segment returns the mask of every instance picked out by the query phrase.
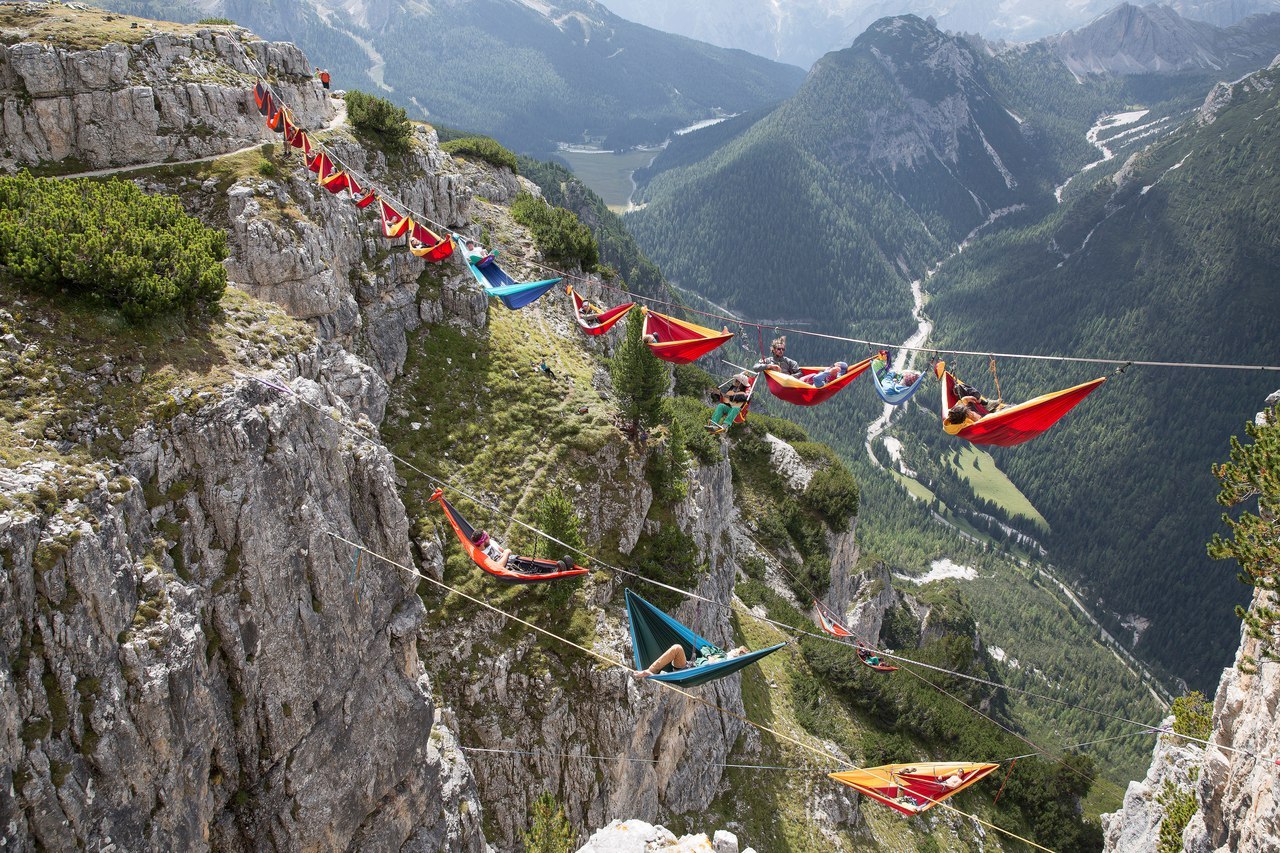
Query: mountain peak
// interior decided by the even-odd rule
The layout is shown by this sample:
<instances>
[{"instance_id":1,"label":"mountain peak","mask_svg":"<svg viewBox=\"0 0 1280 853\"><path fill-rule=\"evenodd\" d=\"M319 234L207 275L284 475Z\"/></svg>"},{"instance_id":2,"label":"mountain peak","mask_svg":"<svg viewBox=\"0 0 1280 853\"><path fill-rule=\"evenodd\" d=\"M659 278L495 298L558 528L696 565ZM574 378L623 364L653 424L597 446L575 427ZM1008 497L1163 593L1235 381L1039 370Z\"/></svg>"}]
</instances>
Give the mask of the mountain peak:
<instances>
[{"instance_id":1,"label":"mountain peak","mask_svg":"<svg viewBox=\"0 0 1280 853\"><path fill-rule=\"evenodd\" d=\"M1220 31L1212 25L1186 19L1171 7L1151 4L1142 7L1123 2L1084 27L1047 40L1062 61L1078 76L1094 73L1113 74L1129 74L1223 68L1223 61L1216 55L1215 42Z\"/></svg>"}]
</instances>

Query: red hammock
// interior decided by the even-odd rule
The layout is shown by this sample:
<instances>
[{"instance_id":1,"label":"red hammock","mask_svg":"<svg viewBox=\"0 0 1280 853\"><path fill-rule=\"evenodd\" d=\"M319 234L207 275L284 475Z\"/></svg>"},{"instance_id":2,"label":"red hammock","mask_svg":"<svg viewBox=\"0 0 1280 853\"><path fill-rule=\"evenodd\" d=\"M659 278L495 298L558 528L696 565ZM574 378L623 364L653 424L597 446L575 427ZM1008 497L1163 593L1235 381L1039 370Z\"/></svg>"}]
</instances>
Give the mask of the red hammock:
<instances>
[{"instance_id":1,"label":"red hammock","mask_svg":"<svg viewBox=\"0 0 1280 853\"><path fill-rule=\"evenodd\" d=\"M382 222L382 228L385 238L394 239L405 235L413 224L412 219L401 214L383 200L379 199L380 210Z\"/></svg>"},{"instance_id":2,"label":"red hammock","mask_svg":"<svg viewBox=\"0 0 1280 853\"><path fill-rule=\"evenodd\" d=\"M448 236L440 237L422 225L414 221L410 230L409 244L410 252L414 255L425 259L430 262L436 262L441 261L450 256L453 250L453 242Z\"/></svg>"},{"instance_id":3,"label":"red hammock","mask_svg":"<svg viewBox=\"0 0 1280 853\"><path fill-rule=\"evenodd\" d=\"M502 581L518 583L530 583L555 580L586 574L589 570L576 565L567 570L559 570L555 561L512 555L508 558L506 568L501 568L481 549L470 542L475 530L443 496L443 489L437 488L428 500L439 503L465 552L471 560L486 572Z\"/></svg>"},{"instance_id":4,"label":"red hammock","mask_svg":"<svg viewBox=\"0 0 1280 853\"><path fill-rule=\"evenodd\" d=\"M773 369L766 369L764 373L769 388L773 395L784 401L797 405L810 406L820 404L836 394L857 378L871 365L872 357L851 365L845 373L827 382L822 388L818 388L800 379ZM801 367L801 376L810 376L826 369L825 367Z\"/></svg>"},{"instance_id":5,"label":"red hammock","mask_svg":"<svg viewBox=\"0 0 1280 853\"><path fill-rule=\"evenodd\" d=\"M1100 378L1060 391L1050 393L990 414L980 405L975 407L985 416L980 420L966 426L955 435L973 443L1009 446L1020 444L1042 434L1105 381L1106 377ZM934 371L945 378L941 385L941 412L944 422L949 411L959 400L955 387L957 381L953 374L945 370L945 363L939 362Z\"/></svg>"},{"instance_id":6,"label":"red hammock","mask_svg":"<svg viewBox=\"0 0 1280 853\"><path fill-rule=\"evenodd\" d=\"M322 154L319 165L318 178L319 185L331 193L336 194L347 188L349 183L348 174L342 170L334 171L334 165L327 155Z\"/></svg>"},{"instance_id":7,"label":"red hammock","mask_svg":"<svg viewBox=\"0 0 1280 853\"><path fill-rule=\"evenodd\" d=\"M643 307L644 317L643 333L646 337L652 335L656 337L656 342L645 341L652 353L660 359L677 364L687 364L719 347L735 335L730 332L721 332L655 312Z\"/></svg>"},{"instance_id":8,"label":"red hammock","mask_svg":"<svg viewBox=\"0 0 1280 853\"><path fill-rule=\"evenodd\" d=\"M254 94L256 106L259 112L265 117L270 111L271 96L269 90L262 81L258 81L255 85L254 90Z\"/></svg>"},{"instance_id":9,"label":"red hammock","mask_svg":"<svg viewBox=\"0 0 1280 853\"><path fill-rule=\"evenodd\" d=\"M825 607L815 598L814 605L819 617L819 623L823 630L833 636L844 639L857 639L854 634L828 614ZM869 661L870 650L858 642L857 649L857 654L860 661L866 666L878 672L891 672L896 671L900 668L891 664L878 663L874 664Z\"/></svg>"},{"instance_id":10,"label":"red hammock","mask_svg":"<svg viewBox=\"0 0 1280 853\"><path fill-rule=\"evenodd\" d=\"M574 289L572 285L566 285L566 292L571 296L575 318L580 329L588 335L597 336L605 333L624 317L635 304L634 302L625 303L597 313L597 320L593 326L583 319L582 310L585 301Z\"/></svg>"}]
</instances>

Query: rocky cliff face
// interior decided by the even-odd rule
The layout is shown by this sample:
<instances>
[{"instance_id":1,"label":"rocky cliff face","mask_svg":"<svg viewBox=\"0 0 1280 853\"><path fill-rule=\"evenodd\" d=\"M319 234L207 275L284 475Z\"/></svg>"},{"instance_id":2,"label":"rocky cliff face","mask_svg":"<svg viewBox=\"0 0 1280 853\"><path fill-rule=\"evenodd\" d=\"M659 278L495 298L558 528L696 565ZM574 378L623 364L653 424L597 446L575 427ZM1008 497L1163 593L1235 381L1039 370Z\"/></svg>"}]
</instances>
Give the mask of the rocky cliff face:
<instances>
[{"instance_id":1,"label":"rocky cliff face","mask_svg":"<svg viewBox=\"0 0 1280 853\"><path fill-rule=\"evenodd\" d=\"M0 46L0 109L3 119L4 149L0 167L39 166L67 171L171 160L186 160L224 153L272 138L257 112L251 92L254 79L271 77L304 127L321 127L333 113L329 101L314 84L307 58L292 44L262 42L238 27L187 27L161 33L152 21L133 29L123 26L127 19L69 7L5 10L6 43ZM119 38L98 48L67 45L98 43ZM102 33L101 28L111 24L117 29Z\"/></svg>"},{"instance_id":2,"label":"rocky cliff face","mask_svg":"<svg viewBox=\"0 0 1280 853\"><path fill-rule=\"evenodd\" d=\"M1240 663L1259 658L1260 641L1242 629L1242 640L1233 666L1223 671L1214 700L1211 735L1207 744L1173 748L1162 736L1145 783L1131 782L1122 811L1103 817L1109 851L1157 850L1159 824L1168 810L1163 803L1151 803L1166 778L1181 792L1194 792L1194 808L1181 837L1186 853L1227 853L1233 851L1274 849L1280 834L1280 803L1276 772L1280 764L1280 662L1264 661L1246 673ZM1274 606L1274 595L1258 588L1250 607ZM1267 398L1268 407L1280 403L1280 391Z\"/></svg>"}]
</instances>

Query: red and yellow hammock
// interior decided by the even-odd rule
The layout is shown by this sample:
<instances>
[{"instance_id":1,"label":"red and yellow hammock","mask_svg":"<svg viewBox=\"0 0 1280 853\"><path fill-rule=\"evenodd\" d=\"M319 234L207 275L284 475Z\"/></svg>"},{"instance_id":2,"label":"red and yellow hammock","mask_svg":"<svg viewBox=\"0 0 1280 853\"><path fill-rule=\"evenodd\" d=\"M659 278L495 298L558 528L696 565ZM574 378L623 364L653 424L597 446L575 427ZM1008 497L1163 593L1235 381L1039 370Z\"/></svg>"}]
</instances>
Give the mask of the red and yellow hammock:
<instances>
[{"instance_id":1,"label":"red and yellow hammock","mask_svg":"<svg viewBox=\"0 0 1280 853\"><path fill-rule=\"evenodd\" d=\"M987 444L1001 446L1012 446L1028 441L1046 431L1106 380L1105 376L1064 390L1043 395L1022 403L989 414L980 405L976 408L985 415L982 419L966 426L955 434L975 444ZM945 369L945 362L939 362L934 370L941 378L941 416L945 420L949 411L960 399L955 387L957 381L954 375Z\"/></svg>"},{"instance_id":2,"label":"red and yellow hammock","mask_svg":"<svg viewBox=\"0 0 1280 853\"><path fill-rule=\"evenodd\" d=\"M721 332L652 311L642 306L644 314L643 334L656 336L657 341L652 343L646 342L651 352L660 359L677 364L688 364L719 347L734 336L732 332Z\"/></svg>"},{"instance_id":3,"label":"red and yellow hammock","mask_svg":"<svg viewBox=\"0 0 1280 853\"><path fill-rule=\"evenodd\" d=\"M795 405L810 406L820 404L836 394L860 376L871 364L872 356L858 363L851 365L845 373L829 381L821 388L817 388L798 377L791 376L776 370L766 369L764 373L769 388L775 397ZM827 368L807 366L801 368L801 376L811 376Z\"/></svg>"},{"instance_id":4,"label":"red and yellow hammock","mask_svg":"<svg viewBox=\"0 0 1280 853\"><path fill-rule=\"evenodd\" d=\"M487 573L502 581L514 583L533 583L579 576L588 573L588 569L575 565L569 570L559 570L555 561L512 555L508 558L506 566L501 568L481 549L470 541L476 530L466 520L443 496L443 489L437 488L429 498L429 502L438 502L468 557Z\"/></svg>"},{"instance_id":5,"label":"red and yellow hammock","mask_svg":"<svg viewBox=\"0 0 1280 853\"><path fill-rule=\"evenodd\" d=\"M827 633L837 638L858 640L854 634L846 628L832 616L828 614L824 605L815 598L814 605L818 614L820 627ZM896 671L900 668L890 664L878 663L874 664L870 662L871 651L859 642L856 649L858 658L863 665L878 672L891 672Z\"/></svg>"},{"instance_id":6,"label":"red and yellow hammock","mask_svg":"<svg viewBox=\"0 0 1280 853\"><path fill-rule=\"evenodd\" d=\"M409 232L409 247L412 254L431 262L439 262L450 256L453 251L453 241L447 236L441 237L414 220Z\"/></svg>"},{"instance_id":7,"label":"red and yellow hammock","mask_svg":"<svg viewBox=\"0 0 1280 853\"><path fill-rule=\"evenodd\" d=\"M975 783L1000 766L995 763L950 762L924 762L913 764L894 764L829 774L829 777L904 814L913 815L926 811L934 805Z\"/></svg>"},{"instance_id":8,"label":"red and yellow hammock","mask_svg":"<svg viewBox=\"0 0 1280 853\"><path fill-rule=\"evenodd\" d=\"M624 317L636 303L632 302L624 303L597 314L597 321L593 326L583 319L582 310L585 301L574 289L572 285L566 285L566 292L571 296L575 319L580 329L588 335L597 336L605 333Z\"/></svg>"}]
</instances>

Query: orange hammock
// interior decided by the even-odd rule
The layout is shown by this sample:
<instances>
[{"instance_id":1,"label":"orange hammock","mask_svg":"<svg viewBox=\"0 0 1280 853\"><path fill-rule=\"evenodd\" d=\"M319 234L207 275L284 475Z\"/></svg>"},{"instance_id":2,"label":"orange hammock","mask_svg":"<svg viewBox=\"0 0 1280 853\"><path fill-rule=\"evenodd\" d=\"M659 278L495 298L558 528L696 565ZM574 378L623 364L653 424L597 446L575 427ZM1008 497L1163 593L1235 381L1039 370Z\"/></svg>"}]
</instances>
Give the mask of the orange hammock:
<instances>
[{"instance_id":1,"label":"orange hammock","mask_svg":"<svg viewBox=\"0 0 1280 853\"><path fill-rule=\"evenodd\" d=\"M985 416L980 420L970 424L954 434L973 443L1009 446L1020 444L1042 434L1105 381L1106 377L1100 378L1063 390L1043 395L1022 403L989 414L980 404L975 408ZM941 412L944 422L949 411L960 399L955 387L957 381L954 375L945 369L945 362L938 362L934 372L943 379L941 386Z\"/></svg>"},{"instance_id":2,"label":"orange hammock","mask_svg":"<svg viewBox=\"0 0 1280 853\"><path fill-rule=\"evenodd\" d=\"M580 329L586 334L596 336L603 334L611 328L635 306L634 302L625 303L597 313L594 325L584 319L582 311L585 301L574 289L572 285L566 285L566 291L571 297L575 318Z\"/></svg>"},{"instance_id":3,"label":"orange hammock","mask_svg":"<svg viewBox=\"0 0 1280 853\"><path fill-rule=\"evenodd\" d=\"M833 636L844 639L857 639L854 634L828 614L824 605L814 598L814 605L819 617L819 624L824 631ZM882 663L873 663L869 660L871 653L869 649L858 643L857 648L857 654L860 661L866 666L878 672L890 672L897 671L899 667Z\"/></svg>"},{"instance_id":4,"label":"orange hammock","mask_svg":"<svg viewBox=\"0 0 1280 853\"><path fill-rule=\"evenodd\" d=\"M820 404L836 394L857 378L870 366L872 359L870 357L849 367L844 374L829 381L821 388L817 388L799 378L771 369L766 369L764 373L769 388L775 397L793 404L807 406ZM801 376L810 376L826 369L825 367L809 367L801 367Z\"/></svg>"},{"instance_id":5,"label":"orange hammock","mask_svg":"<svg viewBox=\"0 0 1280 853\"><path fill-rule=\"evenodd\" d=\"M950 762L923 762L914 764L893 764L842 772L830 773L829 777L904 814L913 815L926 811L934 805L975 783L1000 766L995 763Z\"/></svg>"},{"instance_id":6,"label":"orange hammock","mask_svg":"<svg viewBox=\"0 0 1280 853\"><path fill-rule=\"evenodd\" d=\"M687 364L719 347L735 335L729 331L721 332L652 311L642 306L644 316L643 333L650 351L658 358L675 364ZM656 339L651 343L648 336L652 336Z\"/></svg>"},{"instance_id":7,"label":"orange hammock","mask_svg":"<svg viewBox=\"0 0 1280 853\"><path fill-rule=\"evenodd\" d=\"M501 567L470 540L476 531L443 496L443 489L437 488L429 498L429 502L438 502L468 557L487 573L502 581L516 583L544 582L588 574L588 569L575 565L566 570L561 570L555 561L514 555L509 556L505 567Z\"/></svg>"},{"instance_id":8,"label":"orange hammock","mask_svg":"<svg viewBox=\"0 0 1280 853\"><path fill-rule=\"evenodd\" d=\"M422 225L414 221L410 230L409 244L410 252L414 255L425 259L430 262L436 262L441 261L450 256L453 250L453 242L448 236L440 237Z\"/></svg>"}]
</instances>

